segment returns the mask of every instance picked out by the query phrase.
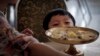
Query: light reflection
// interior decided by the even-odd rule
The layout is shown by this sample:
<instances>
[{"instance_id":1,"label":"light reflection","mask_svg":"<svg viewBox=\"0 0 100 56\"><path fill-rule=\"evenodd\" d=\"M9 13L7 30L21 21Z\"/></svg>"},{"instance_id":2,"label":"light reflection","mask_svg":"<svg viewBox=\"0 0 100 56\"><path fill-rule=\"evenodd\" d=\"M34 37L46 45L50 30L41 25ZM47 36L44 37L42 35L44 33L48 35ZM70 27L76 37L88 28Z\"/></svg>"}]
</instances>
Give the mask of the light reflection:
<instances>
[{"instance_id":1,"label":"light reflection","mask_svg":"<svg viewBox=\"0 0 100 56\"><path fill-rule=\"evenodd\" d=\"M11 6L10 11L10 19L9 19L11 24L14 24L14 8L15 7Z\"/></svg>"},{"instance_id":2,"label":"light reflection","mask_svg":"<svg viewBox=\"0 0 100 56\"><path fill-rule=\"evenodd\" d=\"M86 25L86 23L84 19L83 18L81 25L81 27L85 27Z\"/></svg>"},{"instance_id":3,"label":"light reflection","mask_svg":"<svg viewBox=\"0 0 100 56\"><path fill-rule=\"evenodd\" d=\"M86 44L82 46L82 49L83 51L86 50L87 46Z\"/></svg>"}]
</instances>

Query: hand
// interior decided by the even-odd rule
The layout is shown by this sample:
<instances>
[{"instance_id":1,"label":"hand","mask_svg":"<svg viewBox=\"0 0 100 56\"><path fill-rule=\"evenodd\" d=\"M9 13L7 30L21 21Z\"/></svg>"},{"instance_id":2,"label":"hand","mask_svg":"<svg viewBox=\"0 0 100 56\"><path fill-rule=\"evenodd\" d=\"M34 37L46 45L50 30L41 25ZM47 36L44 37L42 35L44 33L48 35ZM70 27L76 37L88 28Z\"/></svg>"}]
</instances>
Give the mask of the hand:
<instances>
[{"instance_id":1,"label":"hand","mask_svg":"<svg viewBox=\"0 0 100 56\"><path fill-rule=\"evenodd\" d=\"M29 29L28 28L26 29L23 31L22 30L22 34L18 35L15 39L14 38L12 42L15 44L16 43L20 45L20 46L24 46L21 48L25 49L27 46L31 46L28 44L33 43L39 43L39 41L31 35L34 33Z\"/></svg>"},{"instance_id":2,"label":"hand","mask_svg":"<svg viewBox=\"0 0 100 56\"><path fill-rule=\"evenodd\" d=\"M27 28L20 33L23 33L27 35L34 35L33 31L28 28Z\"/></svg>"},{"instance_id":3,"label":"hand","mask_svg":"<svg viewBox=\"0 0 100 56\"><path fill-rule=\"evenodd\" d=\"M27 28L21 32L21 33L25 34L26 36L23 37L26 39L26 41L32 41L34 42L37 43L37 42L40 42L35 37L33 37L34 34L33 32L31 29ZM28 38L28 39L27 39ZM29 40L30 39L30 40Z\"/></svg>"}]
</instances>

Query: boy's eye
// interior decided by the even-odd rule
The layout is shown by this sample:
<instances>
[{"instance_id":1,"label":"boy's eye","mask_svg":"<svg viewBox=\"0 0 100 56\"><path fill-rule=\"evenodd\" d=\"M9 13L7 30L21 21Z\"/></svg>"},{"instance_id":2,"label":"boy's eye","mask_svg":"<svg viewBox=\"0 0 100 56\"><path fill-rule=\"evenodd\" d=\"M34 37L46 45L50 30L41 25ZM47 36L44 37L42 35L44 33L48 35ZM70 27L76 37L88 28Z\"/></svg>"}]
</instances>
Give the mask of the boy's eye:
<instances>
[{"instance_id":1,"label":"boy's eye","mask_svg":"<svg viewBox=\"0 0 100 56\"><path fill-rule=\"evenodd\" d=\"M65 24L70 24L70 22L65 22Z\"/></svg>"},{"instance_id":2,"label":"boy's eye","mask_svg":"<svg viewBox=\"0 0 100 56\"><path fill-rule=\"evenodd\" d=\"M51 26L58 26L60 24L54 24Z\"/></svg>"}]
</instances>

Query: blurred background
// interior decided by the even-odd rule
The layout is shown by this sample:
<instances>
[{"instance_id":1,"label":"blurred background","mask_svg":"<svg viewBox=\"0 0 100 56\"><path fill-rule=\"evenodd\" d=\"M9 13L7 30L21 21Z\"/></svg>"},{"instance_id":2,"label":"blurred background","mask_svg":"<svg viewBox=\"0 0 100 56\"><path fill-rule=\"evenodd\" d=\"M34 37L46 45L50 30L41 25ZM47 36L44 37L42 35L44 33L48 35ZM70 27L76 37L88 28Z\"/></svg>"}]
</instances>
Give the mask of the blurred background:
<instances>
[{"instance_id":1,"label":"blurred background","mask_svg":"<svg viewBox=\"0 0 100 56\"><path fill-rule=\"evenodd\" d=\"M86 27L94 29L100 32L100 0L69 0L65 2L68 9L73 15L75 18L77 22L77 26ZM76 47L82 49L83 51L84 53L85 51L85 56L100 56L100 47L99 49L100 45L100 36L96 41L89 44L86 44L82 46L80 45L81 46L77 45Z\"/></svg>"}]
</instances>

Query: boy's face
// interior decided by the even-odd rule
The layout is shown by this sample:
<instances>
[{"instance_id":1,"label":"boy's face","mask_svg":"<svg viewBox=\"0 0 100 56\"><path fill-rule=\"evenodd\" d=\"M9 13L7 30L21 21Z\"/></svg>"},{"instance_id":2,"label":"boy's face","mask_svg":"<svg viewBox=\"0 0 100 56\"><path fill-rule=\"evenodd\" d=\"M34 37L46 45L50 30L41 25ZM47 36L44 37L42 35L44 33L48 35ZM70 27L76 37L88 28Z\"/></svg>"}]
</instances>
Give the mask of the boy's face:
<instances>
[{"instance_id":1,"label":"boy's face","mask_svg":"<svg viewBox=\"0 0 100 56\"><path fill-rule=\"evenodd\" d=\"M49 23L48 28L61 27L73 27L74 25L72 20L69 16L65 15L56 15L52 17L51 18L51 19Z\"/></svg>"}]
</instances>

